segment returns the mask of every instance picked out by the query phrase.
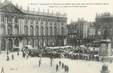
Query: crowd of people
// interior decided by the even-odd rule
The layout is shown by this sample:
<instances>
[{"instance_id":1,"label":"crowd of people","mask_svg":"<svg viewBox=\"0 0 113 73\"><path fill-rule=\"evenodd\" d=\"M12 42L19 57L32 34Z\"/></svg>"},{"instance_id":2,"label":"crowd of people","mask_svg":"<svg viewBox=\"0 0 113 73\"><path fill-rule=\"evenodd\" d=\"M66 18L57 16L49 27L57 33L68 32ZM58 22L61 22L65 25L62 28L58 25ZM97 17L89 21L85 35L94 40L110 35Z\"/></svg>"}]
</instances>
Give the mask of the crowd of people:
<instances>
[{"instance_id":1,"label":"crowd of people","mask_svg":"<svg viewBox=\"0 0 113 73\"><path fill-rule=\"evenodd\" d=\"M7 55L7 59L5 60L9 61L10 59L9 55ZM14 54L12 54L11 57L12 60L14 60Z\"/></svg>"},{"instance_id":2,"label":"crowd of people","mask_svg":"<svg viewBox=\"0 0 113 73\"><path fill-rule=\"evenodd\" d=\"M57 63L56 66L56 72L60 71L61 70L62 70L67 73L69 72L69 66L64 64L63 62L59 61L58 65Z\"/></svg>"},{"instance_id":3,"label":"crowd of people","mask_svg":"<svg viewBox=\"0 0 113 73\"><path fill-rule=\"evenodd\" d=\"M44 53L45 56L43 57L49 57L53 56L53 58L61 58L61 57L65 58L74 59L87 60L100 61L102 60L99 59L99 55L98 52L100 51L94 50L91 51L91 50L87 48L83 49L85 48L77 48L71 49L73 48L66 48L68 49L57 49L60 51L61 50L62 52L57 52L57 54L55 50L52 50L54 51Z\"/></svg>"},{"instance_id":4,"label":"crowd of people","mask_svg":"<svg viewBox=\"0 0 113 73\"><path fill-rule=\"evenodd\" d=\"M90 54L78 53L74 53L72 54L65 54L65 58L76 59L84 60L88 60L99 61L99 56L98 55Z\"/></svg>"},{"instance_id":5,"label":"crowd of people","mask_svg":"<svg viewBox=\"0 0 113 73\"><path fill-rule=\"evenodd\" d=\"M8 51L7 54L6 60L8 61L12 59L13 61L14 59L15 58L13 52L10 56ZM27 59L29 55L26 53L22 51L22 57ZM19 51L17 51L17 55L19 56Z\"/></svg>"}]
</instances>

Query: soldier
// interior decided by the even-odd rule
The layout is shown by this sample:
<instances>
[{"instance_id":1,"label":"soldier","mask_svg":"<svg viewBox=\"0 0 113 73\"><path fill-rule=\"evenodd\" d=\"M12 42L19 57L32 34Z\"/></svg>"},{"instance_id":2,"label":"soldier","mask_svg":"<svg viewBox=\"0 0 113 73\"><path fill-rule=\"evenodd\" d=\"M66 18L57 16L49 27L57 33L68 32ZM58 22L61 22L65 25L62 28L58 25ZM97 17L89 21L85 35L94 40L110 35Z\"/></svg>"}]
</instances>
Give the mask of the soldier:
<instances>
[{"instance_id":1,"label":"soldier","mask_svg":"<svg viewBox=\"0 0 113 73\"><path fill-rule=\"evenodd\" d=\"M7 61L9 61L9 56L7 54Z\"/></svg>"},{"instance_id":2,"label":"soldier","mask_svg":"<svg viewBox=\"0 0 113 73\"><path fill-rule=\"evenodd\" d=\"M7 56L9 54L8 50L7 52Z\"/></svg>"},{"instance_id":3,"label":"soldier","mask_svg":"<svg viewBox=\"0 0 113 73\"><path fill-rule=\"evenodd\" d=\"M67 66L65 64L64 69L65 73L67 70Z\"/></svg>"},{"instance_id":4,"label":"soldier","mask_svg":"<svg viewBox=\"0 0 113 73\"><path fill-rule=\"evenodd\" d=\"M65 72L69 73L67 72L69 72L69 68L66 64L64 67Z\"/></svg>"},{"instance_id":5,"label":"soldier","mask_svg":"<svg viewBox=\"0 0 113 73\"><path fill-rule=\"evenodd\" d=\"M25 53L23 51L23 58L25 58Z\"/></svg>"},{"instance_id":6,"label":"soldier","mask_svg":"<svg viewBox=\"0 0 113 73\"><path fill-rule=\"evenodd\" d=\"M61 66L61 61L59 61L59 66Z\"/></svg>"},{"instance_id":7,"label":"soldier","mask_svg":"<svg viewBox=\"0 0 113 73\"><path fill-rule=\"evenodd\" d=\"M69 72L69 67L67 65L67 73Z\"/></svg>"},{"instance_id":8,"label":"soldier","mask_svg":"<svg viewBox=\"0 0 113 73\"><path fill-rule=\"evenodd\" d=\"M41 64L41 58L39 61L39 68Z\"/></svg>"},{"instance_id":9,"label":"soldier","mask_svg":"<svg viewBox=\"0 0 113 73\"><path fill-rule=\"evenodd\" d=\"M14 60L14 55L12 53L12 60Z\"/></svg>"},{"instance_id":10,"label":"soldier","mask_svg":"<svg viewBox=\"0 0 113 73\"><path fill-rule=\"evenodd\" d=\"M52 64L53 60L51 57L51 62L50 63L52 68Z\"/></svg>"},{"instance_id":11,"label":"soldier","mask_svg":"<svg viewBox=\"0 0 113 73\"><path fill-rule=\"evenodd\" d=\"M62 63L62 68L64 68L64 63Z\"/></svg>"},{"instance_id":12,"label":"soldier","mask_svg":"<svg viewBox=\"0 0 113 73\"><path fill-rule=\"evenodd\" d=\"M53 54L51 54L50 59L51 61L50 62L52 68L53 58Z\"/></svg>"},{"instance_id":13,"label":"soldier","mask_svg":"<svg viewBox=\"0 0 113 73\"><path fill-rule=\"evenodd\" d=\"M58 63L56 66L56 73L58 70Z\"/></svg>"}]
</instances>

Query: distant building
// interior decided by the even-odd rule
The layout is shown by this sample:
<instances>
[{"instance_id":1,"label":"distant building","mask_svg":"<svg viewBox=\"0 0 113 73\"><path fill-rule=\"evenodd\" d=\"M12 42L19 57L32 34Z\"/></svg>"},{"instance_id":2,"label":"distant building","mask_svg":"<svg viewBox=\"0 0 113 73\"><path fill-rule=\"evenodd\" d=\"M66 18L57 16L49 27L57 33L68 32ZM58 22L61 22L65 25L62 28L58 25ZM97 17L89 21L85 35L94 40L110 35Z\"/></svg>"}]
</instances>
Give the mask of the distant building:
<instances>
[{"instance_id":1,"label":"distant building","mask_svg":"<svg viewBox=\"0 0 113 73\"><path fill-rule=\"evenodd\" d=\"M112 42L112 48L113 46L113 15L112 15L109 13L104 13L102 14L97 14L95 20L96 36L96 40L106 39L110 39Z\"/></svg>"},{"instance_id":2,"label":"distant building","mask_svg":"<svg viewBox=\"0 0 113 73\"><path fill-rule=\"evenodd\" d=\"M64 45L64 39L66 34L67 36L67 17L63 14L58 14L60 13L55 14L46 12L42 12L30 11L29 8L26 10L22 9L22 7L19 7L10 2L10 1L7 0L2 3L0 3L0 28L1 32L0 39L1 44L0 45L2 50L11 50L15 47L21 47L25 45L30 45L35 48L42 48L48 46L55 46Z\"/></svg>"},{"instance_id":3,"label":"distant building","mask_svg":"<svg viewBox=\"0 0 113 73\"><path fill-rule=\"evenodd\" d=\"M77 44L77 35L76 24L72 22L71 24L67 25L68 31L67 44L72 46L76 46Z\"/></svg>"},{"instance_id":4,"label":"distant building","mask_svg":"<svg viewBox=\"0 0 113 73\"><path fill-rule=\"evenodd\" d=\"M76 29L77 33L81 39L87 38L88 36L88 28L90 27L90 23L86 21L83 19L78 19L78 21L76 23Z\"/></svg>"},{"instance_id":5,"label":"distant building","mask_svg":"<svg viewBox=\"0 0 113 73\"><path fill-rule=\"evenodd\" d=\"M88 38L90 38L94 39L95 37L96 31L95 24L92 22L91 22L89 27L88 28Z\"/></svg>"},{"instance_id":6,"label":"distant building","mask_svg":"<svg viewBox=\"0 0 113 73\"><path fill-rule=\"evenodd\" d=\"M70 36L68 39L68 44L70 42L74 44L72 45L82 44L84 38L85 40L88 36L88 34L89 30L88 32L90 25L90 23L82 19L78 19L78 21L76 22L71 22L68 26L68 36ZM69 40L70 40L70 41L69 42Z\"/></svg>"}]
</instances>

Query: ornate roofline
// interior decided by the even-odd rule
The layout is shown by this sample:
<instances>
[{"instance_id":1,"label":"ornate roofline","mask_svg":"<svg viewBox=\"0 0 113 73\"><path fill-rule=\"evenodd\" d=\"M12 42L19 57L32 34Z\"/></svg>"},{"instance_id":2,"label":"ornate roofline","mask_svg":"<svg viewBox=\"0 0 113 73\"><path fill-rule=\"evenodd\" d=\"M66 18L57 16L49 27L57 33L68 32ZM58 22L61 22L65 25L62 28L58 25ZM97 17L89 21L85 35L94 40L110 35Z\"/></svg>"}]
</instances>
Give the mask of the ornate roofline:
<instances>
[{"instance_id":1,"label":"ornate roofline","mask_svg":"<svg viewBox=\"0 0 113 73\"><path fill-rule=\"evenodd\" d=\"M7 0L4 1L4 2L0 4L0 9L8 5L13 5L17 10L23 14L30 15L44 16L55 17L63 18L67 18L66 15L67 14L55 13L52 12L51 14L48 9L48 12L44 12L44 9L43 12L37 11L39 12L34 11L26 10L21 7L18 7L18 5L14 5L11 1ZM4 10L3 12L5 12ZM1 9L1 11L2 11L2 10Z\"/></svg>"}]
</instances>

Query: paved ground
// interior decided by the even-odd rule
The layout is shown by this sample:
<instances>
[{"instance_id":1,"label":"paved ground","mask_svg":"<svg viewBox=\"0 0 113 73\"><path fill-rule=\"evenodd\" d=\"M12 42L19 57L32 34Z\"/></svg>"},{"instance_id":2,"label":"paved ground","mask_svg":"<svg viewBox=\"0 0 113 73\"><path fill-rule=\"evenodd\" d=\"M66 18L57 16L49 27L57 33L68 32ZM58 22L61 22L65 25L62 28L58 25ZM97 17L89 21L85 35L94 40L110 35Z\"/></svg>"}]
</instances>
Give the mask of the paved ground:
<instances>
[{"instance_id":1,"label":"paved ground","mask_svg":"<svg viewBox=\"0 0 113 73\"><path fill-rule=\"evenodd\" d=\"M0 53L0 72L3 66L3 68L5 73L65 73L63 69L61 68L60 67L58 72L56 72L55 68L59 61L63 62L64 64L69 66L69 73L100 73L101 69L101 67L103 64L104 63L93 61L89 61L77 60L63 59L65 58L59 59L54 59L53 61L53 65L51 68L50 63L50 59L48 58L41 58L41 62L41 66L39 68L39 60L40 58L36 57L29 57L28 59L24 58L22 58L22 55L16 55L16 53L13 53L15 58L13 59L15 60L11 60L11 54L9 54L10 60L8 61L6 61L6 53L2 53L1 55ZM110 64L108 64L109 66L110 73L113 73L112 67L113 69L113 63Z\"/></svg>"}]
</instances>

